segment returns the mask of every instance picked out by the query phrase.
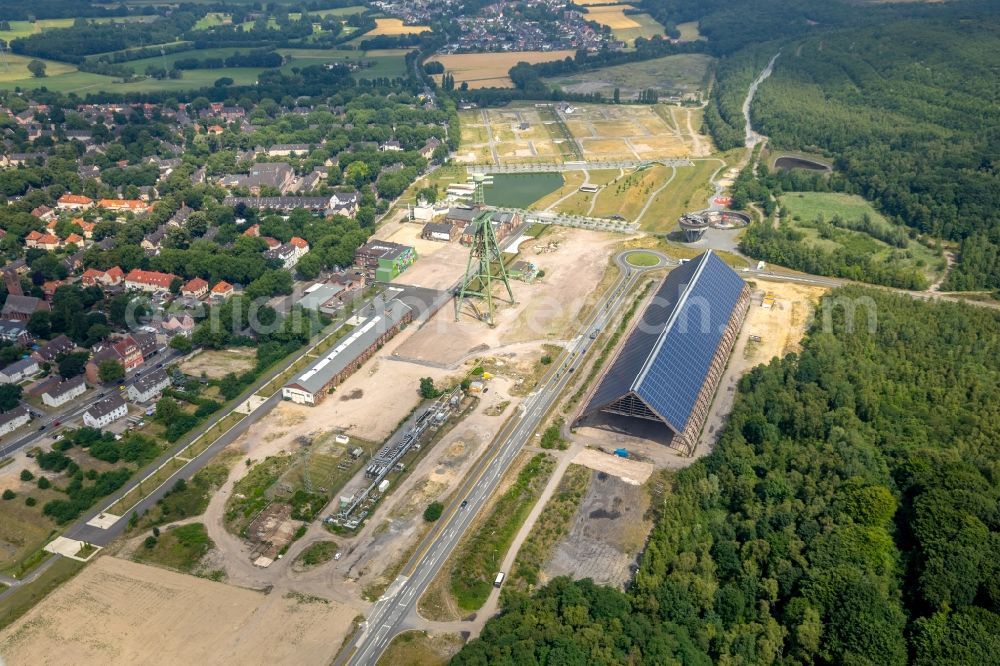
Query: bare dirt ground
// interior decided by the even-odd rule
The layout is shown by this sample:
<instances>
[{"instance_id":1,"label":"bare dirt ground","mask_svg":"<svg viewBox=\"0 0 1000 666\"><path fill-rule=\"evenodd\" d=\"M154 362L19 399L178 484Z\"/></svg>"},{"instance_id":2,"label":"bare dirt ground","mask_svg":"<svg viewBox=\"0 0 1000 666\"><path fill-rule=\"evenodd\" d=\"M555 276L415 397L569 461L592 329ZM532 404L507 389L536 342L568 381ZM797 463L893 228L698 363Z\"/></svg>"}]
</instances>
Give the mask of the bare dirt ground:
<instances>
[{"instance_id":1,"label":"bare dirt ground","mask_svg":"<svg viewBox=\"0 0 1000 666\"><path fill-rule=\"evenodd\" d=\"M101 557L0 634L0 652L8 664L68 664L85 665L177 663L218 664L325 664L331 662L351 624L354 615L335 602L294 595L264 594L111 557Z\"/></svg>"},{"instance_id":2,"label":"bare dirt ground","mask_svg":"<svg viewBox=\"0 0 1000 666\"><path fill-rule=\"evenodd\" d=\"M734 346L730 359L716 393L694 455L695 460L710 452L730 413L735 396L736 386L742 376L755 366L799 350L799 345L812 318L816 303L827 292L828 288L777 282L760 281L753 295L744 325ZM761 305L763 295L769 292L776 298L773 309L765 310ZM752 335L760 338L759 342L749 340Z\"/></svg>"},{"instance_id":3,"label":"bare dirt ground","mask_svg":"<svg viewBox=\"0 0 1000 666\"><path fill-rule=\"evenodd\" d=\"M555 576L567 575L577 579L592 578L596 583L622 588L630 580L639 552L652 525L644 516L651 500L644 487L629 483L611 474L601 471L593 473L589 486L567 534L558 544L540 577L541 584Z\"/></svg>"},{"instance_id":4,"label":"bare dirt ground","mask_svg":"<svg viewBox=\"0 0 1000 666\"><path fill-rule=\"evenodd\" d=\"M424 240L420 236L422 225L411 223L403 225L392 233L387 239L399 243L414 246L417 252L418 260L404 272L394 279L393 282L427 288L444 290L454 285L466 268L470 249L456 241L448 242Z\"/></svg>"},{"instance_id":5,"label":"bare dirt ground","mask_svg":"<svg viewBox=\"0 0 1000 666\"><path fill-rule=\"evenodd\" d=\"M449 306L444 307L415 334L399 347L399 356L453 368L469 355L527 341L563 341L578 334L578 315L604 274L611 254L619 238L610 234L554 227L540 239L523 242L520 247L520 258L533 262L545 271L545 276L531 284L512 281L516 305L502 306L497 315L498 324L492 330L465 313L459 322L454 322L454 309ZM453 280L461 274L460 268Z\"/></svg>"},{"instance_id":6,"label":"bare dirt ground","mask_svg":"<svg viewBox=\"0 0 1000 666\"><path fill-rule=\"evenodd\" d=\"M618 477L625 483L637 486L646 482L654 470L654 465L648 462L644 462L623 458L591 449L583 449L573 458L573 463L585 466L596 471Z\"/></svg>"},{"instance_id":7,"label":"bare dirt ground","mask_svg":"<svg viewBox=\"0 0 1000 666\"><path fill-rule=\"evenodd\" d=\"M255 350L248 348L239 348L214 351L203 351L194 355L180 365L181 371L190 376L199 377L203 374L210 379L219 379L230 373L240 373L254 367L255 361Z\"/></svg>"}]
</instances>

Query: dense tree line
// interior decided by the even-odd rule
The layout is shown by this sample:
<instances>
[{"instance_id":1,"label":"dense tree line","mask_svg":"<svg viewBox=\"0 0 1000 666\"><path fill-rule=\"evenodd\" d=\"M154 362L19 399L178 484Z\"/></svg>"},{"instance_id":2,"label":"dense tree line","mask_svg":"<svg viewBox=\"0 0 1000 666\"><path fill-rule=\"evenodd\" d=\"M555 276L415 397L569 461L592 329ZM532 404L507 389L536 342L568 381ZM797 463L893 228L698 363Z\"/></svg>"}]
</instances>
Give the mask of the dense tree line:
<instances>
[{"instance_id":1,"label":"dense tree line","mask_svg":"<svg viewBox=\"0 0 1000 666\"><path fill-rule=\"evenodd\" d=\"M216 57L200 59L195 57L182 58L174 61L174 67L182 70L205 69L219 69L229 67L258 67L271 68L280 67L283 62L282 56L274 51L264 49L243 53L237 52L227 57Z\"/></svg>"},{"instance_id":2,"label":"dense tree line","mask_svg":"<svg viewBox=\"0 0 1000 666\"><path fill-rule=\"evenodd\" d=\"M533 596L507 591L503 611L452 661L459 665L676 663L695 664L995 664L1000 643L1000 484L995 473L1000 430L1000 318L990 310L949 303L930 304L870 289L844 288L824 299L801 352L756 368L741 381L734 411L712 454L672 477L633 585L627 593L558 578Z\"/></svg>"},{"instance_id":3,"label":"dense tree line","mask_svg":"<svg viewBox=\"0 0 1000 666\"><path fill-rule=\"evenodd\" d=\"M994 159L998 138L992 129L1000 125L1000 86L993 72L993 54L1000 48L996 8L977 2L933 8L926 6L872 10L890 21L877 26L867 9L850 18L824 26L820 33L792 42L774 42L748 48L719 63L717 88L705 113L705 123L720 149L742 146L744 120L740 109L748 86L773 54L782 50L772 76L760 87L751 110L756 129L771 138L772 145L821 153L834 157L836 170L854 191L875 202L887 217L929 235L961 241L961 259L943 287L947 289L1000 289L1000 177Z\"/></svg>"}]
</instances>

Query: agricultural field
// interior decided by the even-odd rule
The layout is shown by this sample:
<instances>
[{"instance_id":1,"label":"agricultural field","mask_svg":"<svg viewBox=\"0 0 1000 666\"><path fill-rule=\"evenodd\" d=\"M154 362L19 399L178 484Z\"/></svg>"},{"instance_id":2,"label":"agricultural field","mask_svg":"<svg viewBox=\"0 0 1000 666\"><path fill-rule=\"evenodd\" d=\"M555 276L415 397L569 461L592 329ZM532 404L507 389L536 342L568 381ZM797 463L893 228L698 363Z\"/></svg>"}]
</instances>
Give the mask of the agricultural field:
<instances>
[{"instance_id":1,"label":"agricultural field","mask_svg":"<svg viewBox=\"0 0 1000 666\"><path fill-rule=\"evenodd\" d=\"M637 37L649 38L657 35L664 36L664 27L649 15L644 13L634 14L625 14L625 11L634 9L633 5L623 4L613 5L594 5L587 7L587 13L585 18L611 28L614 37L633 47Z\"/></svg>"},{"instance_id":2,"label":"agricultural field","mask_svg":"<svg viewBox=\"0 0 1000 666\"><path fill-rule=\"evenodd\" d=\"M549 86L557 86L567 92L582 94L599 93L608 99L612 99L615 88L619 88L621 100L636 100L640 92L649 89L657 90L661 96L688 99L698 98L706 92L710 67L713 61L713 57L703 54L680 54L649 60L613 66L578 74L543 79Z\"/></svg>"},{"instance_id":3,"label":"agricultural field","mask_svg":"<svg viewBox=\"0 0 1000 666\"><path fill-rule=\"evenodd\" d=\"M370 37L385 35L393 36L397 35L420 34L431 30L430 26L414 25L405 25L402 20L395 18L375 18L376 27L363 36Z\"/></svg>"},{"instance_id":4,"label":"agricultural field","mask_svg":"<svg viewBox=\"0 0 1000 666\"><path fill-rule=\"evenodd\" d=\"M521 61L533 64L573 57L576 53L571 50L560 50L558 51L540 51L497 53L477 53L438 55L433 56L428 62L437 61L443 64L447 72L454 75L456 88L464 82L472 89L495 87L500 88L513 88L513 83L508 76L509 70ZM440 83L442 75L435 75L435 79Z\"/></svg>"},{"instance_id":5,"label":"agricultural field","mask_svg":"<svg viewBox=\"0 0 1000 666\"><path fill-rule=\"evenodd\" d=\"M677 28L680 33L679 41L695 41L699 40L708 41L705 37L700 34L699 28L699 24L696 20L691 22L688 22L677 24Z\"/></svg>"}]
</instances>

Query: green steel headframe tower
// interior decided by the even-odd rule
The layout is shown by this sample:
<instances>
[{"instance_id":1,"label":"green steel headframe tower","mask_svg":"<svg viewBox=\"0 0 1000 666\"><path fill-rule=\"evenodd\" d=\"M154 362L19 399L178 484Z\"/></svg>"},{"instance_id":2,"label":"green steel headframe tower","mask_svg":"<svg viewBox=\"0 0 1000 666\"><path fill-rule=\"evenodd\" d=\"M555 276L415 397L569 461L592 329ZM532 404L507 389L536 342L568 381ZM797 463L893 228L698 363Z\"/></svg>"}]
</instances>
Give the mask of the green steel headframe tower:
<instances>
[{"instance_id":1,"label":"green steel headframe tower","mask_svg":"<svg viewBox=\"0 0 1000 666\"><path fill-rule=\"evenodd\" d=\"M477 318L488 323L491 327L495 326L495 298L513 305L515 301L493 226L490 212L484 212L477 216L473 222L475 226L474 235L464 279L459 289L456 304L456 321L459 320L463 305L469 296L475 296L485 301L485 312L472 305ZM507 299L502 294L495 296L493 292L497 284L503 284ZM477 182L477 189L481 189L481 183Z\"/></svg>"}]
</instances>

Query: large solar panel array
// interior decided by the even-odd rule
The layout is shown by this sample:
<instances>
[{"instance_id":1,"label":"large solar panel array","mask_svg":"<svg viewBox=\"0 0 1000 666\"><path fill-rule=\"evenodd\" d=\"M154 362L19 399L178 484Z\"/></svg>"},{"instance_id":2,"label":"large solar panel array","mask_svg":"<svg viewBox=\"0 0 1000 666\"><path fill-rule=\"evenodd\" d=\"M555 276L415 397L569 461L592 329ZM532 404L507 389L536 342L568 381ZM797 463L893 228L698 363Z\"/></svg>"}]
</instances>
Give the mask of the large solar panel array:
<instances>
[{"instance_id":1,"label":"large solar panel array","mask_svg":"<svg viewBox=\"0 0 1000 666\"><path fill-rule=\"evenodd\" d=\"M707 252L669 274L602 382L588 406L587 413L601 409L633 392L675 432L681 432L687 423L727 324L745 286L742 279L713 253Z\"/></svg>"}]
</instances>

